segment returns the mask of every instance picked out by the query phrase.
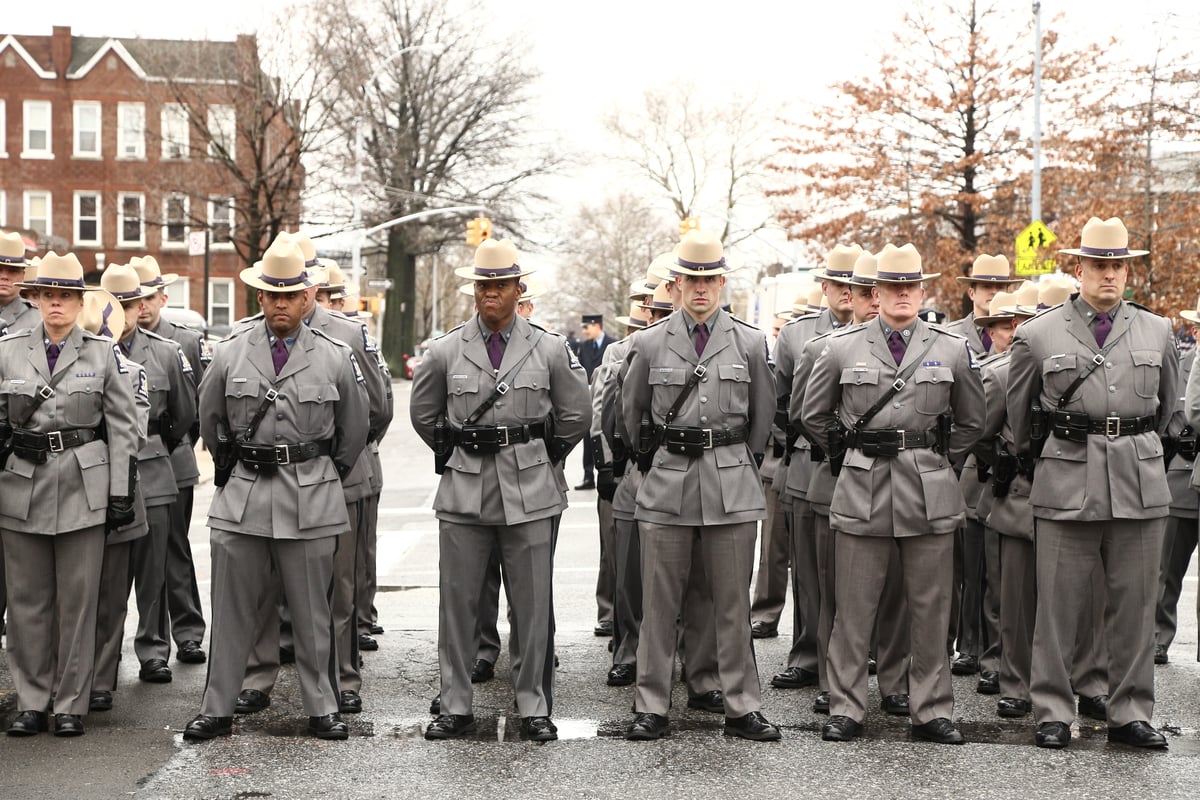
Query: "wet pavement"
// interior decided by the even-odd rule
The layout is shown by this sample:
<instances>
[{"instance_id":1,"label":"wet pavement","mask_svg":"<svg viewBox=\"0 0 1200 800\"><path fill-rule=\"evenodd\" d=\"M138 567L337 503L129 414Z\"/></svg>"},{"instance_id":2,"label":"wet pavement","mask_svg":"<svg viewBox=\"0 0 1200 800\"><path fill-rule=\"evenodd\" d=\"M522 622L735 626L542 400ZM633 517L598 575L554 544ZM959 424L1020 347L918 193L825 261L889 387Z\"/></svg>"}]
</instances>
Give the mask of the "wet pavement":
<instances>
[{"instance_id":1,"label":"wet pavement","mask_svg":"<svg viewBox=\"0 0 1200 800\"><path fill-rule=\"evenodd\" d=\"M572 506L564 516L556 559L557 670L554 717L560 741L544 744L521 741L503 653L493 681L475 686L476 734L458 741L428 742L422 738L430 701L437 693L437 527L429 508L435 483L431 456L407 426L408 383L397 383L398 414L384 453L387 479L380 516L380 650L364 653L364 713L345 716L352 732L348 742L322 742L306 734L294 667L284 667L268 710L235 719L235 735L199 744L182 742L182 727L198 710L206 668L171 661L175 681L164 686L139 683L131 639L136 612L131 612L114 711L88 715L86 736L76 739L0 737L0 800L32 798L283 798L504 797L509 796L723 798L751 793L764 796L1034 798L1146 796L1156 798L1195 797L1200 781L1200 665L1196 661L1196 567L1193 563L1180 604L1181 627L1167 666L1156 668L1156 724L1171 742L1167 753L1140 752L1107 743L1103 723L1079 720L1067 751L1051 752L1033 747L1033 722L997 718L994 698L975 694L975 677L954 677L956 721L969 744L951 748L912 740L907 720L882 714L873 679L865 736L847 745L821 742L818 729L825 718L810 711L815 689L778 690L767 682L785 664L790 636L790 600L777 638L755 641L766 716L782 728L783 742L753 744L722 735L722 717L686 708L686 690L677 682L669 738L637 744L622 738L631 716L632 688L605 686L608 639L594 636L597 546L594 493L571 493ZM192 539L206 605L208 590L207 534L202 519L213 487L198 488ZM7 727L16 705L5 659L0 657L0 726ZM571 455L567 478L579 482L579 456Z\"/></svg>"}]
</instances>

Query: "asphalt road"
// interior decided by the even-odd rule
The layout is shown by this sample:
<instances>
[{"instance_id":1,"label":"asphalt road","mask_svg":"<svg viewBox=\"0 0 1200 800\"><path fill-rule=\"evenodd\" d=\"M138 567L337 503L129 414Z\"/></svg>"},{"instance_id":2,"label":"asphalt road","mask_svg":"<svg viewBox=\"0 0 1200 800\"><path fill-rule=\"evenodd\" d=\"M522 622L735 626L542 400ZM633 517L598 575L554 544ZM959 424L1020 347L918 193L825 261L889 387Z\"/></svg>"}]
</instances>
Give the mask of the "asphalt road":
<instances>
[{"instance_id":1,"label":"asphalt road","mask_svg":"<svg viewBox=\"0 0 1200 800\"><path fill-rule=\"evenodd\" d=\"M430 698L437 693L437 525L429 509L435 484L431 456L407 425L408 382L397 382L397 418L385 447L386 480L379 523L380 614L385 629L378 652L365 653L363 714L348 717L352 737L346 742L320 742L306 735L294 669L285 667L270 710L237 720L234 736L200 744L183 743L181 728L198 710L205 674L204 666L173 663L175 682L163 686L139 683L131 639L136 612L131 613L114 711L88 715L82 739L0 737L0 800L32 798L281 798L506 797L535 793L549 797L729 797L752 793L768 797L820 796L942 798L1195 797L1200 779L1200 667L1197 663L1196 566L1191 568L1180 607L1182 624L1167 666L1156 668L1156 723L1169 737L1168 753L1144 753L1106 744L1103 726L1083 720L1068 751L1048 752L1033 747L1033 723L996 718L993 698L975 694L973 678L955 677L956 719L970 743L960 748L912 742L906 720L870 713L865 737L851 744L824 743L818 736L822 718L809 710L815 690L776 691L766 683L785 663L790 633L790 605L779 638L756 642L766 716L783 727L783 742L758 744L723 737L720 717L685 708L686 694L677 683L672 737L655 743L629 743L620 736L630 716L631 689L606 687L607 641L592 634L598 548L593 493L571 493L571 506L564 516L556 559L557 677L555 717L561 741L539 745L519 741L503 654L495 680L477 687L475 709L481 732L467 741L427 742L421 737ZM206 604L208 600L208 551L204 515L213 488L207 482L197 490L192 538ZM0 724L6 728L16 707L7 662L0 657ZM568 473L572 484L579 482L579 455L571 454Z\"/></svg>"}]
</instances>

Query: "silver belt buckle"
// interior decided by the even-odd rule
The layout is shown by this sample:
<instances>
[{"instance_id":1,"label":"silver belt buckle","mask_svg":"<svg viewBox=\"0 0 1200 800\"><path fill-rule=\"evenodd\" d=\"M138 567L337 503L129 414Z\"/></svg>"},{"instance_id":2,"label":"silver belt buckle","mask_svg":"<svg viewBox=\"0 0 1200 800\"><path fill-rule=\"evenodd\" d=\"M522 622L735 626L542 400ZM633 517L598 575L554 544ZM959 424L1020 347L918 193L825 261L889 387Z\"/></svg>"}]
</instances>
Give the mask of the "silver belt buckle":
<instances>
[{"instance_id":1,"label":"silver belt buckle","mask_svg":"<svg viewBox=\"0 0 1200 800\"><path fill-rule=\"evenodd\" d=\"M279 465L287 465L291 463L289 445L275 445L274 447L276 459L276 463Z\"/></svg>"},{"instance_id":2,"label":"silver belt buckle","mask_svg":"<svg viewBox=\"0 0 1200 800\"><path fill-rule=\"evenodd\" d=\"M1120 434L1120 417L1110 416L1105 418L1105 434L1108 439L1112 440L1118 438Z\"/></svg>"},{"instance_id":3,"label":"silver belt buckle","mask_svg":"<svg viewBox=\"0 0 1200 800\"><path fill-rule=\"evenodd\" d=\"M704 449L713 449L714 445L713 438L713 429L709 428L701 429L703 434L707 437L707 441L702 445Z\"/></svg>"},{"instance_id":4,"label":"silver belt buckle","mask_svg":"<svg viewBox=\"0 0 1200 800\"><path fill-rule=\"evenodd\" d=\"M63 439L61 431L52 431L47 433L48 447L51 452L59 453L64 451Z\"/></svg>"},{"instance_id":5,"label":"silver belt buckle","mask_svg":"<svg viewBox=\"0 0 1200 800\"><path fill-rule=\"evenodd\" d=\"M509 427L499 427L497 430L498 434L502 432L503 434L503 441L500 441L498 436L497 447L504 447L510 445L509 432Z\"/></svg>"},{"instance_id":6,"label":"silver belt buckle","mask_svg":"<svg viewBox=\"0 0 1200 800\"><path fill-rule=\"evenodd\" d=\"M897 450L903 450L907 449L906 431L902 429L897 431L899 435L899 442L897 446Z\"/></svg>"}]
</instances>

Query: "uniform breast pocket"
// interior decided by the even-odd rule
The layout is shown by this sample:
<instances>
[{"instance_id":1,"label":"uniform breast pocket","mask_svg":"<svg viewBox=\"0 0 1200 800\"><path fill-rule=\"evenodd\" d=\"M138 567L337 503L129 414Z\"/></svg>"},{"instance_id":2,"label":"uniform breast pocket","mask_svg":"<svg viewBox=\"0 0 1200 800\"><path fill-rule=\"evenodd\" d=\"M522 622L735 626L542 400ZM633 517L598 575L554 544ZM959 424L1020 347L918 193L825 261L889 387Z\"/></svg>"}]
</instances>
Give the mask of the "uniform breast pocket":
<instances>
[{"instance_id":1,"label":"uniform breast pocket","mask_svg":"<svg viewBox=\"0 0 1200 800\"><path fill-rule=\"evenodd\" d=\"M225 389L226 415L231 426L235 428L231 433L243 430L250 422L267 388L258 378L234 376L227 382Z\"/></svg>"},{"instance_id":2,"label":"uniform breast pocket","mask_svg":"<svg viewBox=\"0 0 1200 800\"><path fill-rule=\"evenodd\" d=\"M150 416L155 417L161 414L168 408L169 382L164 374L147 370L146 375L146 386L151 404Z\"/></svg>"},{"instance_id":3,"label":"uniform breast pocket","mask_svg":"<svg viewBox=\"0 0 1200 800\"><path fill-rule=\"evenodd\" d=\"M0 382L0 397L7 406L7 416L9 423L14 425L26 419L34 405L37 387L29 381L8 379Z\"/></svg>"},{"instance_id":4,"label":"uniform breast pocket","mask_svg":"<svg viewBox=\"0 0 1200 800\"><path fill-rule=\"evenodd\" d=\"M479 375L473 375L459 374L450 376L447 385L448 408L452 417L460 421L464 419L474 411L480 403L479 394Z\"/></svg>"},{"instance_id":5,"label":"uniform breast pocket","mask_svg":"<svg viewBox=\"0 0 1200 800\"><path fill-rule=\"evenodd\" d=\"M1143 398L1153 398L1158 394L1159 378L1162 364L1160 351L1143 350L1141 351L1132 351L1133 373L1133 383L1136 394Z\"/></svg>"},{"instance_id":6,"label":"uniform breast pocket","mask_svg":"<svg viewBox=\"0 0 1200 800\"><path fill-rule=\"evenodd\" d=\"M66 424L73 427L95 427L101 419L101 408L103 395L101 377L79 378L70 380L66 385L65 420Z\"/></svg>"},{"instance_id":7,"label":"uniform breast pocket","mask_svg":"<svg viewBox=\"0 0 1200 800\"><path fill-rule=\"evenodd\" d=\"M524 370L514 377L511 384L512 398L512 407L521 418L531 420L540 419L548 415L550 410L549 391L549 373L545 370Z\"/></svg>"},{"instance_id":8,"label":"uniform breast pocket","mask_svg":"<svg viewBox=\"0 0 1200 800\"><path fill-rule=\"evenodd\" d=\"M872 368L857 367L843 369L839 380L842 396L842 402L848 413L857 418L863 414L878 398L880 393L876 388L880 379L880 370Z\"/></svg>"},{"instance_id":9,"label":"uniform breast pocket","mask_svg":"<svg viewBox=\"0 0 1200 800\"><path fill-rule=\"evenodd\" d=\"M748 413L749 403L750 379L748 368L742 364L722 364L718 366L719 389L718 396L720 409L723 413L744 415Z\"/></svg>"},{"instance_id":10,"label":"uniform breast pocket","mask_svg":"<svg viewBox=\"0 0 1200 800\"><path fill-rule=\"evenodd\" d=\"M915 408L919 413L931 415L941 414L947 410L951 391L954 381L953 371L949 367L936 366L932 367L919 367L914 374L913 380L915 388Z\"/></svg>"},{"instance_id":11,"label":"uniform breast pocket","mask_svg":"<svg viewBox=\"0 0 1200 800\"><path fill-rule=\"evenodd\" d=\"M1042 377L1045 390L1049 396L1056 399L1062 396L1073 381L1077 374L1077 354L1061 354L1044 358L1042 365Z\"/></svg>"},{"instance_id":12,"label":"uniform breast pocket","mask_svg":"<svg viewBox=\"0 0 1200 800\"><path fill-rule=\"evenodd\" d=\"M655 419L661 420L674 403L684 387L691 370L683 368L667 367L651 367L649 377L653 400L652 412Z\"/></svg>"},{"instance_id":13,"label":"uniform breast pocket","mask_svg":"<svg viewBox=\"0 0 1200 800\"><path fill-rule=\"evenodd\" d=\"M333 406L340 398L337 388L331 384L299 385L296 390L297 404L297 428L303 435L320 436L324 434L332 427L333 415Z\"/></svg>"}]
</instances>

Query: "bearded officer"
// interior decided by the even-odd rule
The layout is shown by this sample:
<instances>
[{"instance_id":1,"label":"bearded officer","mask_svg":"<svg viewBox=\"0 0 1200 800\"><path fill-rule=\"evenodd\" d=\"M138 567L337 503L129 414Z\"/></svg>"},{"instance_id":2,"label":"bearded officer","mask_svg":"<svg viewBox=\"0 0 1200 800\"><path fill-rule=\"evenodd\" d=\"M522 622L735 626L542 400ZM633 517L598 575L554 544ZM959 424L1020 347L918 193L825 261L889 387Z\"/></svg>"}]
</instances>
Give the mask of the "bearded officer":
<instances>
[{"instance_id":1,"label":"bearded officer","mask_svg":"<svg viewBox=\"0 0 1200 800\"><path fill-rule=\"evenodd\" d=\"M554 652L552 597L554 521L566 505L554 472L572 447L586 434L591 420L586 373L563 338L532 324L515 313L520 294L519 279L530 272L522 268L512 241L488 239L477 248L473 265L455 273L474 282L477 313L467 322L434 341L414 379L410 408L414 430L435 451L435 464L442 475L434 505L440 526L440 599L439 610L440 714L425 730L426 739L451 739L473 733L471 667L478 648L479 603L492 550L498 548L519 636L520 659L513 676L522 737L540 742L558 738L552 721Z\"/></svg>"},{"instance_id":2,"label":"bearded officer","mask_svg":"<svg viewBox=\"0 0 1200 800\"><path fill-rule=\"evenodd\" d=\"M1101 564L1107 586L1106 626L1109 651L1108 740L1139 747L1166 748L1166 738L1150 725L1154 704L1154 611L1163 537L1170 501L1160 437L1166 430L1177 398L1179 362L1167 320L1123 299L1132 259L1149 252L1130 249L1127 229L1119 218L1091 218L1083 228L1080 247L1061 251L1080 258L1075 271L1081 287L1068 301L1020 325L1013 343L1007 408L1019 454L1034 459L1035 476L1030 496L1035 520L1038 600L1031 668L1031 698L1038 727L1034 738L1038 746L1057 749L1067 746L1076 709L1070 673L1080 605L1090 602L1093 569Z\"/></svg>"},{"instance_id":3,"label":"bearded officer","mask_svg":"<svg viewBox=\"0 0 1200 800\"><path fill-rule=\"evenodd\" d=\"M297 669L309 731L321 739L347 739L348 728L338 715L339 702L330 603L336 537L350 530L340 477L349 474L368 437L368 404L362 369L348 348L303 323L305 291L310 286L300 245L290 239L276 239L258 264L242 272L241 280L256 289L266 319L218 344L200 388L201 434L217 462L226 467L231 444L237 460L214 495L209 514L212 550L212 637L208 678L199 715L186 725L184 739L202 739L231 734L232 714L258 624L257 609L271 582L271 564L275 564L293 619Z\"/></svg>"},{"instance_id":4,"label":"bearded officer","mask_svg":"<svg viewBox=\"0 0 1200 800\"><path fill-rule=\"evenodd\" d=\"M985 408L978 368L963 338L918 319L924 283L938 275L922 273L921 256L911 243L899 248L889 244L879 253L876 283L880 306L878 320L829 337L828 345L814 366L803 404L802 424L833 457L842 450L839 432L844 430L844 461L832 499L830 524L836 535L836 614L829 644L830 719L821 730L824 740L847 741L861 734L867 694L867 651L879 601L878 587L883 583L894 548L898 548L910 626L912 662L909 672L910 715L914 737L938 743L961 744L964 738L951 722L954 704L945 638L950 613L954 534L966 511L951 464L960 463L981 432Z\"/></svg>"}]
</instances>

